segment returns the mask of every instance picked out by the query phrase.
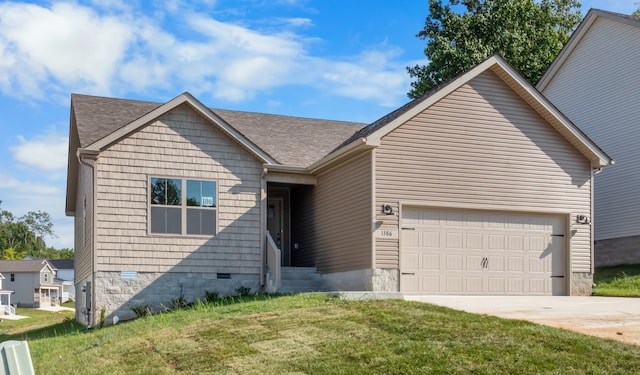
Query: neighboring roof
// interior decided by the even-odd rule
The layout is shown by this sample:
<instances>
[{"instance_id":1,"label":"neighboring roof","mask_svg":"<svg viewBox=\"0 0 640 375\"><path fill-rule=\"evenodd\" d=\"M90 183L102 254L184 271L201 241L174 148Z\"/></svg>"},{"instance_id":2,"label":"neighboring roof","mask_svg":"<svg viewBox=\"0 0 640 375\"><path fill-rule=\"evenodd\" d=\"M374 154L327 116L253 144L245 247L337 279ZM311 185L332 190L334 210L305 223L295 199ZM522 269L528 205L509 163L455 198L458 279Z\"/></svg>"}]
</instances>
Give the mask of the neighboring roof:
<instances>
[{"instance_id":1,"label":"neighboring roof","mask_svg":"<svg viewBox=\"0 0 640 375\"><path fill-rule=\"evenodd\" d=\"M556 58L539 81L536 86L538 90L543 92L552 79L577 46L593 24L598 18L602 18L636 27L640 27L640 18L634 16L592 8L586 15Z\"/></svg>"},{"instance_id":2,"label":"neighboring roof","mask_svg":"<svg viewBox=\"0 0 640 375\"><path fill-rule=\"evenodd\" d=\"M379 144L382 138L409 120L485 71L491 70L508 85L577 149L591 161L592 167L600 168L610 164L614 161L578 128L524 78L500 56L494 55L470 70L454 79L431 90L421 97L412 101L395 111L383 117L354 135L342 144L342 149L359 138L368 144L375 145ZM340 148L335 151L340 153Z\"/></svg>"},{"instance_id":3,"label":"neighboring roof","mask_svg":"<svg viewBox=\"0 0 640 375\"><path fill-rule=\"evenodd\" d=\"M52 260L54 259L48 259L48 262L56 269L61 270L70 269L74 269L74 260L72 259L58 259Z\"/></svg>"},{"instance_id":4,"label":"neighboring roof","mask_svg":"<svg viewBox=\"0 0 640 375\"><path fill-rule=\"evenodd\" d=\"M367 124L359 123L305 118L249 112L215 109L208 109L213 113L282 165L305 167L318 160L334 149L346 138ZM164 105L159 103L72 94L72 105L77 127L80 148L85 148L126 127L135 121Z\"/></svg>"},{"instance_id":5,"label":"neighboring roof","mask_svg":"<svg viewBox=\"0 0 640 375\"><path fill-rule=\"evenodd\" d=\"M48 267L53 271L53 267L45 260L0 260L0 272L5 273L37 273L41 272L43 268Z\"/></svg>"}]
</instances>

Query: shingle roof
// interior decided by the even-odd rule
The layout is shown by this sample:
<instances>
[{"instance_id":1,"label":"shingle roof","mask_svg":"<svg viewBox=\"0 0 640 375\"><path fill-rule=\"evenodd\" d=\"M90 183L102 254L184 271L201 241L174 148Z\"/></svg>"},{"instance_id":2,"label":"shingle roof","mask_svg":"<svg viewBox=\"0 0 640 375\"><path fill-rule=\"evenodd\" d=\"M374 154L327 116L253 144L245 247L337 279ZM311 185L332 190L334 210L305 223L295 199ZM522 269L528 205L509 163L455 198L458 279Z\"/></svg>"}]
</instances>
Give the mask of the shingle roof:
<instances>
[{"instance_id":1,"label":"shingle roof","mask_svg":"<svg viewBox=\"0 0 640 375\"><path fill-rule=\"evenodd\" d=\"M48 262L45 260L0 260L0 272L5 274L12 273L40 272L45 266Z\"/></svg>"},{"instance_id":2,"label":"shingle roof","mask_svg":"<svg viewBox=\"0 0 640 375\"><path fill-rule=\"evenodd\" d=\"M60 270L61 269L73 269L74 267L74 263L73 259L48 259L48 262L55 268Z\"/></svg>"},{"instance_id":3,"label":"shingle roof","mask_svg":"<svg viewBox=\"0 0 640 375\"><path fill-rule=\"evenodd\" d=\"M315 119L258 113L215 109L211 109L213 112L280 163L284 165L305 167L319 160L333 150L347 138L367 124L360 123ZM80 141L80 147L85 147L114 132L162 105L158 103L72 94L72 104Z\"/></svg>"}]
</instances>

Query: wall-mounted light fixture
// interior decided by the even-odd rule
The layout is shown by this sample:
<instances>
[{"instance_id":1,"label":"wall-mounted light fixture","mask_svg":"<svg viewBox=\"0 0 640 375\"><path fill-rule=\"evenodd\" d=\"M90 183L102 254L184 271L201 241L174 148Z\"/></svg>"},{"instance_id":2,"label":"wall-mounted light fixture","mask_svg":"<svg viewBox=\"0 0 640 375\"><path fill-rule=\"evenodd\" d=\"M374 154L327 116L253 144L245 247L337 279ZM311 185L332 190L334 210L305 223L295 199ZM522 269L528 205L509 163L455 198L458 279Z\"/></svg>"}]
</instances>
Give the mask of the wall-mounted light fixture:
<instances>
[{"instance_id":1,"label":"wall-mounted light fixture","mask_svg":"<svg viewBox=\"0 0 640 375\"><path fill-rule=\"evenodd\" d=\"M590 221L588 216L580 214L576 215L576 223L583 224L590 224Z\"/></svg>"},{"instance_id":2,"label":"wall-mounted light fixture","mask_svg":"<svg viewBox=\"0 0 640 375\"><path fill-rule=\"evenodd\" d=\"M393 207L389 204L383 204L382 207L381 212L382 210L382 214L389 215L394 215Z\"/></svg>"}]
</instances>

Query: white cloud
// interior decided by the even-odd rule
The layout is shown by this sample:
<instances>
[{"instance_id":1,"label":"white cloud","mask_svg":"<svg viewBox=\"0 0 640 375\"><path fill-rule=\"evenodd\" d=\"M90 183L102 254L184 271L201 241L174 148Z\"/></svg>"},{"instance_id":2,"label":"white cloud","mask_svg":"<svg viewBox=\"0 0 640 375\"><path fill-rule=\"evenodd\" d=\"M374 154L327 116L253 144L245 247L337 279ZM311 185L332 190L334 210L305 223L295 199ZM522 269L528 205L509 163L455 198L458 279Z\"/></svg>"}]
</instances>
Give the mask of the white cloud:
<instances>
[{"instance_id":1,"label":"white cloud","mask_svg":"<svg viewBox=\"0 0 640 375\"><path fill-rule=\"evenodd\" d=\"M66 135L51 133L37 136L32 139L28 140L21 136L18 137L18 145L11 147L13 153L14 159L23 164L43 170L53 171L67 168L68 139Z\"/></svg>"},{"instance_id":2,"label":"white cloud","mask_svg":"<svg viewBox=\"0 0 640 375\"><path fill-rule=\"evenodd\" d=\"M129 22L125 19L99 15L91 9L70 3L56 3L49 9L37 5L13 3L1 3L0 10L0 48L4 57L9 57L11 62L3 64L3 69L0 75L1 89L7 93L13 91L28 97L41 98L45 96L45 90L40 89L51 80L62 83L62 86L90 87L94 90L109 92L112 75L123 55L131 38L132 30Z\"/></svg>"},{"instance_id":3,"label":"white cloud","mask_svg":"<svg viewBox=\"0 0 640 375\"><path fill-rule=\"evenodd\" d=\"M336 95L364 100L372 100L383 105L395 105L408 89L408 81L403 62L397 61L399 53L385 46L377 47L372 51L337 59L327 59L311 55L308 48L319 40L284 30L313 25L308 18L272 19L273 23L289 25L275 32L259 31L246 26L222 22L199 13L183 11L177 19L182 35L162 28L162 22L137 13L118 0L93 0L93 8L75 3L59 2L49 7L18 3L0 3L0 90L15 96L40 99L73 91L92 94L124 96L133 92L163 91L170 95L187 90L199 95L204 93L227 101L239 101L254 97L259 92L286 85L304 85L325 90ZM159 13L173 9L182 2L178 0L160 3Z\"/></svg>"}]
</instances>

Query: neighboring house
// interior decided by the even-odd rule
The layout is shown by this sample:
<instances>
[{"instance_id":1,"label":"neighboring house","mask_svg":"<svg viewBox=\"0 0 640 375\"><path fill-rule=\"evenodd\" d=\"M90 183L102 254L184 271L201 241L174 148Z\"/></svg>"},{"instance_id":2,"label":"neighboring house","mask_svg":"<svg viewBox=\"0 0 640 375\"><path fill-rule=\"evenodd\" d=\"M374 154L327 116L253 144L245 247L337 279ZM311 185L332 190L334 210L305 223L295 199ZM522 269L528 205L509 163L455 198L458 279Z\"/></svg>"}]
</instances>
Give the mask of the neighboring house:
<instances>
[{"instance_id":1,"label":"neighboring house","mask_svg":"<svg viewBox=\"0 0 640 375\"><path fill-rule=\"evenodd\" d=\"M593 222L595 233L595 262L597 266L624 264L640 264L640 19L627 15L592 9L587 14L559 55L537 85L538 89L577 126L606 151L616 160L616 165L595 177L595 216Z\"/></svg>"},{"instance_id":2,"label":"neighboring house","mask_svg":"<svg viewBox=\"0 0 640 375\"><path fill-rule=\"evenodd\" d=\"M11 304L11 296L15 291L3 289L2 284L3 280L6 278L0 273L0 315L15 315L15 308Z\"/></svg>"},{"instance_id":3,"label":"neighboring house","mask_svg":"<svg viewBox=\"0 0 640 375\"><path fill-rule=\"evenodd\" d=\"M48 259L48 261L56 270L56 274L55 283L61 286L61 301L64 302L70 300L75 300L74 270L74 263L72 259Z\"/></svg>"},{"instance_id":4,"label":"neighboring house","mask_svg":"<svg viewBox=\"0 0 640 375\"><path fill-rule=\"evenodd\" d=\"M164 104L72 94L71 103L70 140L66 211L75 217L75 272L78 321L95 325L97 312L105 309L107 323L116 315L121 319L132 317L131 306L167 306L178 296L194 301L208 290L228 294L240 286L272 291L280 288L280 272L288 267L316 267L326 289L448 294L590 295L593 275L591 232L592 173L609 164L611 159L501 58L493 56L464 74L369 125L213 109L209 109L187 92Z\"/></svg>"},{"instance_id":5,"label":"neighboring house","mask_svg":"<svg viewBox=\"0 0 640 375\"><path fill-rule=\"evenodd\" d=\"M0 272L5 275L4 286L16 292L11 300L20 307L35 307L37 308L48 307L59 304L55 297L59 295L59 291L60 287L54 283L55 273L54 268L45 260L0 260Z\"/></svg>"}]
</instances>

